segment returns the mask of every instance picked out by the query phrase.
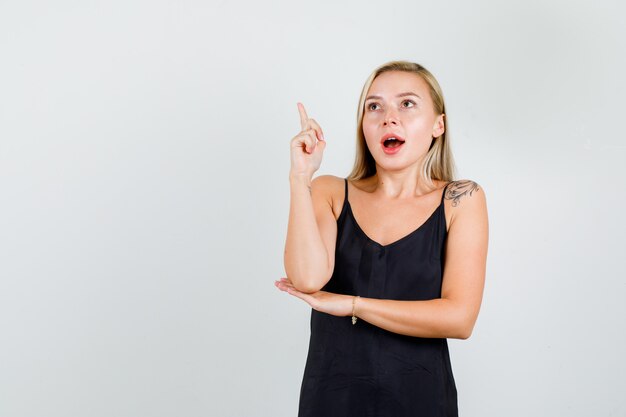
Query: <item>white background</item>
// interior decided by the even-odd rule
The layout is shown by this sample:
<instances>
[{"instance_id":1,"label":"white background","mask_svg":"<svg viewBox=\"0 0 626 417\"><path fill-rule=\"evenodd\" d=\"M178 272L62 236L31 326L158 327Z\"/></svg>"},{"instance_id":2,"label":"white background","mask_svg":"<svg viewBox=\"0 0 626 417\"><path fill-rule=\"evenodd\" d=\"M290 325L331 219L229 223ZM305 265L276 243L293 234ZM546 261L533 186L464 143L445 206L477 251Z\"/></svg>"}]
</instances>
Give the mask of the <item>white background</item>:
<instances>
[{"instance_id":1,"label":"white background","mask_svg":"<svg viewBox=\"0 0 626 417\"><path fill-rule=\"evenodd\" d=\"M289 141L300 130L297 101L321 124L328 144L319 174L348 175L354 159L357 95L373 68L395 58L421 63L435 75L443 88L459 177L477 181L486 191L490 223L490 241L484 302L473 335L467 340L449 340L461 416L625 416L626 364L624 233L625 134L623 129L626 61L624 6L617 1L418 2L414 1L279 2L187 1L0 1L0 416L295 416L308 345L310 306L274 287L273 281L284 275L282 259L289 207Z\"/></svg>"}]
</instances>

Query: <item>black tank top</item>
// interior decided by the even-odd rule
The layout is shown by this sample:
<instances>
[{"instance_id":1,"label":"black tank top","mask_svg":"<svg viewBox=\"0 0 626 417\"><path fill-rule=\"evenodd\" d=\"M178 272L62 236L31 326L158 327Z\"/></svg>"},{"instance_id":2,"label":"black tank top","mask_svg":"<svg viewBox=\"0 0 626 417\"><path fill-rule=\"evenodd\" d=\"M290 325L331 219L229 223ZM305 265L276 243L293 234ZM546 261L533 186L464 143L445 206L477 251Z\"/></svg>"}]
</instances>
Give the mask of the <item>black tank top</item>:
<instances>
[{"instance_id":1,"label":"black tank top","mask_svg":"<svg viewBox=\"0 0 626 417\"><path fill-rule=\"evenodd\" d=\"M390 332L360 319L353 325L350 317L338 317L311 309L311 335L299 400L299 417L401 417L405 416L436 417L458 417L456 388L450 363L447 338L420 338ZM440 204L423 224L409 234L390 244L382 245L369 238L356 222L348 200L348 182L345 178L345 197L341 213L337 221L337 237L335 255L335 265L332 277L322 290L342 294L381 299L406 300L426 300L440 298L444 257L444 245L447 235L443 196L449 184L444 187Z\"/></svg>"}]
</instances>

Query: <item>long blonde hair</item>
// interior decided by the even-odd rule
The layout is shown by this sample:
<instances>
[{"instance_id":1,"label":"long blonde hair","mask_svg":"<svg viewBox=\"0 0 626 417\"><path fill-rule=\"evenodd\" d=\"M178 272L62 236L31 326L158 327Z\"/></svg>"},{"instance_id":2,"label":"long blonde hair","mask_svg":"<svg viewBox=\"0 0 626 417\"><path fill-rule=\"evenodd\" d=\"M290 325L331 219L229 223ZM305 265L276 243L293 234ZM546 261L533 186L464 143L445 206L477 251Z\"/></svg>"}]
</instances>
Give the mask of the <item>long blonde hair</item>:
<instances>
[{"instance_id":1,"label":"long blonde hair","mask_svg":"<svg viewBox=\"0 0 626 417\"><path fill-rule=\"evenodd\" d=\"M417 74L429 85L430 94L433 104L435 115L444 115L443 120L445 129L443 134L433 140L428 152L424 157L421 169L421 175L429 187L435 187L431 180L453 181L455 176L455 165L448 138L447 117L443 95L440 85L432 74L425 68L419 64L407 61L390 61L380 66L373 71L364 84L360 97L357 115L356 155L352 171L347 178L352 181L370 177L376 173L375 161L368 148L365 139L362 126L365 100L368 92L373 82L380 74L390 71L402 71Z\"/></svg>"}]
</instances>

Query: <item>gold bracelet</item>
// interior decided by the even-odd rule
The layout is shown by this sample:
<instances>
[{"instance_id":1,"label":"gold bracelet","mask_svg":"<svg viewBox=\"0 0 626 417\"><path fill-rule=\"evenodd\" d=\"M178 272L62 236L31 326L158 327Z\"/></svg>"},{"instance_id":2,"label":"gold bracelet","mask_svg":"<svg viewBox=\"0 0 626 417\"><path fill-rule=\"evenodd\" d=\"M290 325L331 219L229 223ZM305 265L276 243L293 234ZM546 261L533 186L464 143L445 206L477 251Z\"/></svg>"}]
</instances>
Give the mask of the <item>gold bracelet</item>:
<instances>
[{"instance_id":1,"label":"gold bracelet","mask_svg":"<svg viewBox=\"0 0 626 417\"><path fill-rule=\"evenodd\" d=\"M355 315L355 303L357 298L359 298L359 296L355 296L353 299L353 303L352 318L352 323L353 325L356 324L357 318Z\"/></svg>"}]
</instances>

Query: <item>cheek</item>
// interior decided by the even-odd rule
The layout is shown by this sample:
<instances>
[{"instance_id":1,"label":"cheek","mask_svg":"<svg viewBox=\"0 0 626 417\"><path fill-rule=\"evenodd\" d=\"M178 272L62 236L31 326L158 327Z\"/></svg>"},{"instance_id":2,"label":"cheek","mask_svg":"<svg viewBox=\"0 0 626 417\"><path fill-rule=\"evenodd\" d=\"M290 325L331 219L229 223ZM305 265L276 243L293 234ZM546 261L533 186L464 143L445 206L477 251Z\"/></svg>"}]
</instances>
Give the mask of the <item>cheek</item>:
<instances>
[{"instance_id":1,"label":"cheek","mask_svg":"<svg viewBox=\"0 0 626 417\"><path fill-rule=\"evenodd\" d=\"M420 119L422 120L416 120L411 122L405 125L418 139L423 138L430 138L432 134L432 126L426 120Z\"/></svg>"},{"instance_id":2,"label":"cheek","mask_svg":"<svg viewBox=\"0 0 626 417\"><path fill-rule=\"evenodd\" d=\"M379 145L379 139L375 133L373 133L369 135L365 132L365 138L366 146L373 152L375 148Z\"/></svg>"},{"instance_id":3,"label":"cheek","mask_svg":"<svg viewBox=\"0 0 626 417\"><path fill-rule=\"evenodd\" d=\"M364 135L367 142L374 139L375 134L376 136L377 129L375 125L371 123L367 123L364 119L362 129Z\"/></svg>"}]
</instances>

